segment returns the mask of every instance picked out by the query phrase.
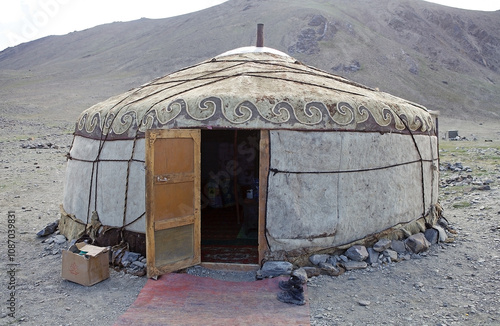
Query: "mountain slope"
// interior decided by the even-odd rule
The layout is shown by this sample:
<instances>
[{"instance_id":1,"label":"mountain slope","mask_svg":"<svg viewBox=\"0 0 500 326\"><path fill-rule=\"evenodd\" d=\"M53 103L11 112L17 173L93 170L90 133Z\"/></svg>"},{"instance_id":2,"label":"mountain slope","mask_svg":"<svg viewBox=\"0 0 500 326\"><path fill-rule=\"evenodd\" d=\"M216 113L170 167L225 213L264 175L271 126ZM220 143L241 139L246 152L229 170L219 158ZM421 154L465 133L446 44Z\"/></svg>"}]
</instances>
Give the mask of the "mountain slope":
<instances>
[{"instance_id":1,"label":"mountain slope","mask_svg":"<svg viewBox=\"0 0 500 326\"><path fill-rule=\"evenodd\" d=\"M106 98L158 77L209 58L233 48L255 44L256 23L265 23L265 45L286 52L305 63L424 105L430 109L440 110L442 115L480 120L500 118L500 36L496 35L500 27L500 12L480 12L449 8L422 1L396 0L231 0L218 6L181 16L155 20L145 19L129 22L116 22L61 36L51 36L4 50L0 54L0 113L73 121L82 110Z\"/></svg>"}]
</instances>

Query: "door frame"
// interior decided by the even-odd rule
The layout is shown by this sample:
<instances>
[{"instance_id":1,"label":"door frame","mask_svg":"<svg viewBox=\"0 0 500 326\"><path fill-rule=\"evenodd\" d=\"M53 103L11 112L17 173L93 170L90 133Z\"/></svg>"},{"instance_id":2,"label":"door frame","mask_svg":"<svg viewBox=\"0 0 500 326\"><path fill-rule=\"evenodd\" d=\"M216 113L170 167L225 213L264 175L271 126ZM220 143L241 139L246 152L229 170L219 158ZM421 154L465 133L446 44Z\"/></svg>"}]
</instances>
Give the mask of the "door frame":
<instances>
[{"instance_id":1,"label":"door frame","mask_svg":"<svg viewBox=\"0 0 500 326\"><path fill-rule=\"evenodd\" d=\"M258 223L258 249L259 265L261 265L269 248L266 235L267 203L268 189L268 181L270 161L270 136L268 130L261 130L260 133L259 156L259 200Z\"/></svg>"},{"instance_id":2,"label":"door frame","mask_svg":"<svg viewBox=\"0 0 500 326\"><path fill-rule=\"evenodd\" d=\"M145 167L146 171L146 245L148 277L155 278L160 275L202 263L201 262L201 211L200 207L201 197L201 155L200 151L201 141L201 129L151 129L146 131L145 141L146 153ZM171 133L181 135L189 135L198 134L194 138L197 145L195 152L195 172L197 175L195 183L195 217L195 242L194 246L195 256L193 260L177 262L161 268L155 267L155 245L154 238L147 235L154 234L154 216L151 216L154 208L153 191L155 183L153 170L154 168L154 144L157 138ZM259 187L258 232L258 265L261 265L269 248L266 236L266 217L267 196L270 156L270 136L268 130L260 130L259 155ZM236 264L204 263L203 264L217 265L221 268L221 265L240 265Z\"/></svg>"}]
</instances>

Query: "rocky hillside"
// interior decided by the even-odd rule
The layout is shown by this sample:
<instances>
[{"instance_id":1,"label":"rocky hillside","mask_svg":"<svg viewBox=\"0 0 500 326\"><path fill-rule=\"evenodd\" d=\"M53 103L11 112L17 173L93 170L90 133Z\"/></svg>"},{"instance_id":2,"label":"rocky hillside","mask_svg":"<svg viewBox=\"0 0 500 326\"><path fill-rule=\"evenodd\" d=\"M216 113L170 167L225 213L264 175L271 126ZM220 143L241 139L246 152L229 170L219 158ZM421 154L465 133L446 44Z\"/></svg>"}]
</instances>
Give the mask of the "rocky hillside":
<instances>
[{"instance_id":1,"label":"rocky hillside","mask_svg":"<svg viewBox=\"0 0 500 326\"><path fill-rule=\"evenodd\" d=\"M415 0L230 0L220 5L190 14L164 19L142 19L130 22L116 22L61 36L48 37L7 49L0 53L0 115L74 121L80 112L95 103L155 78L196 63L231 49L255 44L256 23L265 23L265 45L286 52L305 63L424 105L430 109L441 111L442 116L479 121L500 118L500 12L484 12L455 9Z\"/></svg>"}]
</instances>

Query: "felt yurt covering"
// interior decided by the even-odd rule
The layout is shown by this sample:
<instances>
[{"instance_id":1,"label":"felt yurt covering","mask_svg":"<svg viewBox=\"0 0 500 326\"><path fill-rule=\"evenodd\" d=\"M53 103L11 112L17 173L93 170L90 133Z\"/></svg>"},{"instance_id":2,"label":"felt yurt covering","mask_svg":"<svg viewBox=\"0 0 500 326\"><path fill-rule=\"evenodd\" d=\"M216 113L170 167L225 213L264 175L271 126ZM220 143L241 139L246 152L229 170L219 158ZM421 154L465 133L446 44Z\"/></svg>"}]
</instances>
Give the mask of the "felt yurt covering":
<instances>
[{"instance_id":1,"label":"felt yurt covering","mask_svg":"<svg viewBox=\"0 0 500 326\"><path fill-rule=\"evenodd\" d=\"M145 234L145 133L148 129L265 130L269 132L269 160L268 164L265 233L269 257L277 253L335 248L396 229L431 216L438 201L438 149L435 119L425 107L301 63L284 53L266 47L248 47L234 50L152 81L128 92L112 97L85 110L78 119L68 159L62 208L65 216L86 224L91 224L93 214L98 217L101 228L140 235Z\"/></svg>"}]
</instances>

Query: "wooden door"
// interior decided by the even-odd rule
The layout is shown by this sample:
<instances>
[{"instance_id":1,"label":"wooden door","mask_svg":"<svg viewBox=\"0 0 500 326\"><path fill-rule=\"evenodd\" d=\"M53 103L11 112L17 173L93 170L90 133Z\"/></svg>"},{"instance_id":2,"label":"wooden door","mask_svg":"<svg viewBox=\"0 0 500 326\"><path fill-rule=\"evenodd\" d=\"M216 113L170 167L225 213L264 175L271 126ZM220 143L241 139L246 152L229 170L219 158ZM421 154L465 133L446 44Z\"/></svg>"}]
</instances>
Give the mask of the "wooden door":
<instances>
[{"instance_id":1,"label":"wooden door","mask_svg":"<svg viewBox=\"0 0 500 326\"><path fill-rule=\"evenodd\" d=\"M146 240L147 262L147 276L155 278L160 275L201 263L201 252L200 241L201 237L200 204L200 173L200 147L201 135L200 130L147 130L146 135Z\"/></svg>"}]
</instances>

